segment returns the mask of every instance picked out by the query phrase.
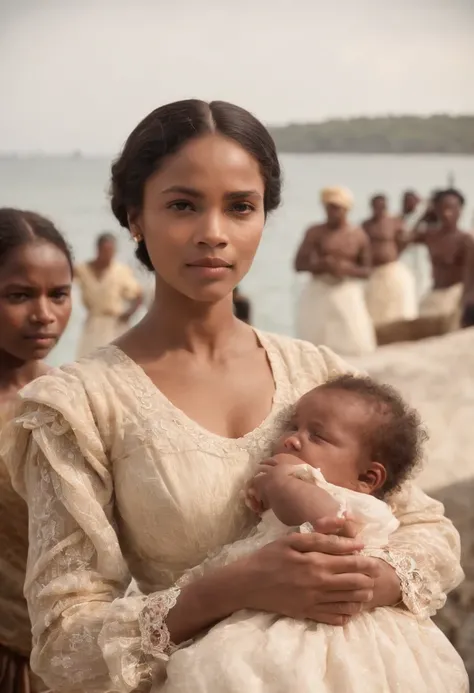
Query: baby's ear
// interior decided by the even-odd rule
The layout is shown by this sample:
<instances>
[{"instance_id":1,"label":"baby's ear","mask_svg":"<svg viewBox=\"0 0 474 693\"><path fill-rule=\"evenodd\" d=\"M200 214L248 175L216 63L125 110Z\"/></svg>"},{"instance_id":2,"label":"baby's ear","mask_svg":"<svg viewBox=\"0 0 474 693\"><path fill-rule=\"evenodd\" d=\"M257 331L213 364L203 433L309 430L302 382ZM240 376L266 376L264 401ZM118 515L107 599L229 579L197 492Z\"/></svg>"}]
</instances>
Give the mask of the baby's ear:
<instances>
[{"instance_id":1,"label":"baby's ear","mask_svg":"<svg viewBox=\"0 0 474 693\"><path fill-rule=\"evenodd\" d=\"M387 473L385 467L378 462L372 461L367 469L358 475L358 486L357 491L368 494L372 494L383 486L387 477Z\"/></svg>"}]
</instances>

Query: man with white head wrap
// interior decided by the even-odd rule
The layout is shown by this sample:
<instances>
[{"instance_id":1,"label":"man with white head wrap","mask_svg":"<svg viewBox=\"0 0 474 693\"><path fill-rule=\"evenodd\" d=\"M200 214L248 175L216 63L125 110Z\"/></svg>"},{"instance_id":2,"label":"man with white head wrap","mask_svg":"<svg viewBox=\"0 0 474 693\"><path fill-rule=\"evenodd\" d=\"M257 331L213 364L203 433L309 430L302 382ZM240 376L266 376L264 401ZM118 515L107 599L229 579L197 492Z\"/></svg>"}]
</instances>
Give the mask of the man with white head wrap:
<instances>
[{"instance_id":1,"label":"man with white head wrap","mask_svg":"<svg viewBox=\"0 0 474 693\"><path fill-rule=\"evenodd\" d=\"M296 272L309 272L311 276L302 290L297 311L297 336L315 344L324 344L341 354L349 356L366 354L375 350L376 342L374 330L366 305L364 293L364 280L369 276L371 267L370 243L363 229L350 225L347 216L353 204L353 197L350 191L341 187L329 187L321 191L321 201L325 208L327 219L325 223L311 226L307 231L298 251L295 261Z\"/></svg>"}]
</instances>

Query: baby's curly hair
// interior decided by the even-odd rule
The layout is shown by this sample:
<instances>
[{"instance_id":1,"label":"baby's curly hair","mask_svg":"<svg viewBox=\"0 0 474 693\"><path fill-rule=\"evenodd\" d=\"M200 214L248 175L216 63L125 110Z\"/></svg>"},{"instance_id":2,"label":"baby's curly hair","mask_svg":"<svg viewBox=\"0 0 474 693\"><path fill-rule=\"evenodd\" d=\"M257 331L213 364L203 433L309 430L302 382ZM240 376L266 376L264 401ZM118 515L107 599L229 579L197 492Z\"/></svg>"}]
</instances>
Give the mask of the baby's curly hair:
<instances>
[{"instance_id":1,"label":"baby's curly hair","mask_svg":"<svg viewBox=\"0 0 474 693\"><path fill-rule=\"evenodd\" d=\"M371 431L369 441L371 457L385 466L387 474L386 480L382 487L375 492L375 496L382 498L394 491L399 490L404 481L410 477L421 462L423 455L423 447L428 437L417 411L410 407L396 390L389 385L379 383L367 376L342 375L327 381L321 388L342 390L359 396L374 406L374 413L378 420Z\"/></svg>"}]
</instances>

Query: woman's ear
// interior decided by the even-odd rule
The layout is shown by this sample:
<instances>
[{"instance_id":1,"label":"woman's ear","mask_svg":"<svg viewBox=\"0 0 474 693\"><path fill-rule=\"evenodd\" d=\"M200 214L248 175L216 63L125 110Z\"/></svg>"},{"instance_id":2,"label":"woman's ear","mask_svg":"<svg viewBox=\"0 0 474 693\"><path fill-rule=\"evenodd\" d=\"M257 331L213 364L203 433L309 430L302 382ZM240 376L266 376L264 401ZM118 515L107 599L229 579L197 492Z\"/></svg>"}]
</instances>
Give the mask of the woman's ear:
<instances>
[{"instance_id":1,"label":"woman's ear","mask_svg":"<svg viewBox=\"0 0 474 693\"><path fill-rule=\"evenodd\" d=\"M137 220L128 215L128 226L133 240L137 243L141 242L144 238Z\"/></svg>"},{"instance_id":2,"label":"woman's ear","mask_svg":"<svg viewBox=\"0 0 474 693\"><path fill-rule=\"evenodd\" d=\"M385 467L381 464L377 462L370 462L368 468L358 476L358 486L357 490L362 493L371 494L382 487L386 481L387 475Z\"/></svg>"}]
</instances>

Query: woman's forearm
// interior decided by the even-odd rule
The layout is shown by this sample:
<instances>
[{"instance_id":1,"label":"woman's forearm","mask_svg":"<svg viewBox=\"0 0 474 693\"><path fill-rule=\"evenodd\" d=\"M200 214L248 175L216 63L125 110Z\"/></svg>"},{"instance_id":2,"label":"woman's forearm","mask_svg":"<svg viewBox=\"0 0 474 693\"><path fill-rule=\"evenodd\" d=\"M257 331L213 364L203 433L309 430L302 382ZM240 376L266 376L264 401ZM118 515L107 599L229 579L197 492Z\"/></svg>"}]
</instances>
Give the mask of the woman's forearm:
<instances>
[{"instance_id":1,"label":"woman's forearm","mask_svg":"<svg viewBox=\"0 0 474 693\"><path fill-rule=\"evenodd\" d=\"M244 558L224 567L216 569L188 584L183 587L176 604L166 617L166 624L170 634L171 643L179 644L192 638L205 629L211 626L244 607L244 599L246 579L248 572L246 568L247 562Z\"/></svg>"}]
</instances>

